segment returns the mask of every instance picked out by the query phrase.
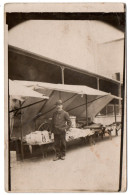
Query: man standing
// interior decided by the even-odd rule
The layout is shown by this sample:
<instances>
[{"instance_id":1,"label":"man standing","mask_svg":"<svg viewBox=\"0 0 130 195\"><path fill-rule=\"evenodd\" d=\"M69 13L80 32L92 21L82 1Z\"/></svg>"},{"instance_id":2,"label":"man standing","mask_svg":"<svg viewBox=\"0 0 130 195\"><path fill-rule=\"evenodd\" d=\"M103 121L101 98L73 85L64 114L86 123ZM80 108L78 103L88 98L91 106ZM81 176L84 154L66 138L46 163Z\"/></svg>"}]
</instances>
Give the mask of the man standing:
<instances>
[{"instance_id":1,"label":"man standing","mask_svg":"<svg viewBox=\"0 0 130 195\"><path fill-rule=\"evenodd\" d=\"M56 154L55 158L53 160L55 161L60 159L65 160L66 150L66 131L70 128L71 124L71 121L68 113L65 110L64 112L62 102L63 101L59 100L56 102L56 106L57 110L58 111L54 112L52 119L52 133L54 133L54 142L55 146Z\"/></svg>"}]
</instances>

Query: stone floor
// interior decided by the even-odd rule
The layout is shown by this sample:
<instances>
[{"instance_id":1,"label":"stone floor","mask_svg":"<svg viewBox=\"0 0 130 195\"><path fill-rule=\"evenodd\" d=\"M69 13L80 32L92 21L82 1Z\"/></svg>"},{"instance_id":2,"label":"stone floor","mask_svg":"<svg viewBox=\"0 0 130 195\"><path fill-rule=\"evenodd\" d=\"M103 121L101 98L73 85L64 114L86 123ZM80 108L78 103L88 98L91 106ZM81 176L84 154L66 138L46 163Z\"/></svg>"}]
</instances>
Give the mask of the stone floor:
<instances>
[{"instance_id":1,"label":"stone floor","mask_svg":"<svg viewBox=\"0 0 130 195\"><path fill-rule=\"evenodd\" d=\"M74 144L68 148L67 153L66 160L52 161L53 155L49 155L47 158L43 159L42 157L38 157L24 160L23 162L17 161L12 157L11 162L12 160L11 167L11 190L14 191L34 192L53 191L62 191L66 192L75 191L118 191L119 185L119 176L120 154L120 136L114 136L111 140L108 136L104 140L98 139L95 145L90 146L89 144L85 145L80 143L81 144Z\"/></svg>"}]
</instances>

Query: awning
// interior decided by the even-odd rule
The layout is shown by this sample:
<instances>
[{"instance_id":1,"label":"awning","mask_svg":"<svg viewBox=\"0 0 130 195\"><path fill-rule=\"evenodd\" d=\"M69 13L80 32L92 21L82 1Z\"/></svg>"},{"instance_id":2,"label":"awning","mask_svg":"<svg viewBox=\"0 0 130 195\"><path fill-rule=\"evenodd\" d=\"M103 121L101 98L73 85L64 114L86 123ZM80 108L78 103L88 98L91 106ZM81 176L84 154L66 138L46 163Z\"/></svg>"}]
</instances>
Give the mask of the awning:
<instances>
[{"instance_id":1,"label":"awning","mask_svg":"<svg viewBox=\"0 0 130 195\"><path fill-rule=\"evenodd\" d=\"M91 88L87 86L58 84L46 83L42 82L24 81L15 81L16 83L28 88L28 89L32 90L32 89L40 93L50 96L49 100L46 103L43 110L42 109L42 114L44 114L49 117L51 117L53 112L55 108L55 103L57 99L62 99L64 107L64 109L70 113L72 115L79 117L85 117L86 115L86 96L87 94L87 99L88 117L95 117L111 100L115 98L116 99L122 99L105 92ZM53 95L51 95L52 93L53 91Z\"/></svg>"},{"instance_id":2,"label":"awning","mask_svg":"<svg viewBox=\"0 0 130 195\"><path fill-rule=\"evenodd\" d=\"M17 85L21 85L31 89L37 90L42 89L43 92L47 90L47 89L50 90L61 91L65 92L81 94L92 95L108 95L108 93L95 89L91 88L87 86L79 85L73 85L59 84L47 83L43 82L27 81L20 81L16 80L12 82L15 82ZM120 99L117 97L116 97L116 98Z\"/></svg>"},{"instance_id":3,"label":"awning","mask_svg":"<svg viewBox=\"0 0 130 195\"><path fill-rule=\"evenodd\" d=\"M13 99L17 99L22 101L23 99L24 101L24 97L33 97L45 99L48 99L48 97L42 94L37 92L30 88L29 88L21 83L16 81L9 80L9 94Z\"/></svg>"}]
</instances>

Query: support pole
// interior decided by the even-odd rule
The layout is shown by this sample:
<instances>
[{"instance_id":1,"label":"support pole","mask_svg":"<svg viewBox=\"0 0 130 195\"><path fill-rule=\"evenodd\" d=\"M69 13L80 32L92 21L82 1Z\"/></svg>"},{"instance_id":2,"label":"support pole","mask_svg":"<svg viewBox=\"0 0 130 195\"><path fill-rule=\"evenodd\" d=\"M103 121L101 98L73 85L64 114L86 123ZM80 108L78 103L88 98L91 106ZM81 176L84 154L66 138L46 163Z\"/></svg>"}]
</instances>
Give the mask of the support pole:
<instances>
[{"instance_id":1,"label":"support pole","mask_svg":"<svg viewBox=\"0 0 130 195\"><path fill-rule=\"evenodd\" d=\"M115 121L115 125L117 121L116 114L116 104L114 102L114 109Z\"/></svg>"},{"instance_id":2,"label":"support pole","mask_svg":"<svg viewBox=\"0 0 130 195\"><path fill-rule=\"evenodd\" d=\"M117 126L116 121L117 123L116 114L116 104L114 102L114 112L115 118L116 130L116 135L118 135Z\"/></svg>"},{"instance_id":3,"label":"support pole","mask_svg":"<svg viewBox=\"0 0 130 195\"><path fill-rule=\"evenodd\" d=\"M118 87L118 96L121 97L121 82ZM119 114L121 114L121 100L119 100Z\"/></svg>"},{"instance_id":4,"label":"support pole","mask_svg":"<svg viewBox=\"0 0 130 195\"><path fill-rule=\"evenodd\" d=\"M117 122L116 117L116 104L114 102L114 111L115 119L115 123L116 125L116 120Z\"/></svg>"},{"instance_id":5,"label":"support pole","mask_svg":"<svg viewBox=\"0 0 130 195\"><path fill-rule=\"evenodd\" d=\"M62 75L62 84L64 84L64 67L62 65L61 69Z\"/></svg>"},{"instance_id":6,"label":"support pole","mask_svg":"<svg viewBox=\"0 0 130 195\"><path fill-rule=\"evenodd\" d=\"M9 113L10 113L21 110L25 108L29 107L42 102L46 100L44 99L42 100L41 100L37 102L35 102L31 104L27 105L23 107L22 108L22 103L19 105L21 105L20 108L18 108L14 110L10 110Z\"/></svg>"},{"instance_id":7,"label":"support pole","mask_svg":"<svg viewBox=\"0 0 130 195\"><path fill-rule=\"evenodd\" d=\"M86 101L86 122L88 126L88 109L87 100L87 98L88 100L87 95L85 95Z\"/></svg>"},{"instance_id":8,"label":"support pole","mask_svg":"<svg viewBox=\"0 0 130 195\"><path fill-rule=\"evenodd\" d=\"M22 122L22 109L21 111L21 141L20 139L21 143L21 156L22 160L24 160L24 156L23 143L23 135ZM20 108L22 105L20 101L20 103Z\"/></svg>"},{"instance_id":9,"label":"support pole","mask_svg":"<svg viewBox=\"0 0 130 195\"><path fill-rule=\"evenodd\" d=\"M100 88L99 83L99 77L97 77L97 90L101 89ZM98 114L100 115L100 111Z\"/></svg>"},{"instance_id":10,"label":"support pole","mask_svg":"<svg viewBox=\"0 0 130 195\"><path fill-rule=\"evenodd\" d=\"M120 83L118 85L118 96L121 97L121 82L120 79L121 81L120 73L119 72L115 73L116 79L116 80L120 81ZM119 100L119 114L121 114L121 100Z\"/></svg>"},{"instance_id":11,"label":"support pole","mask_svg":"<svg viewBox=\"0 0 130 195\"><path fill-rule=\"evenodd\" d=\"M99 77L97 77L97 89L99 90L100 89L99 82Z\"/></svg>"}]
</instances>

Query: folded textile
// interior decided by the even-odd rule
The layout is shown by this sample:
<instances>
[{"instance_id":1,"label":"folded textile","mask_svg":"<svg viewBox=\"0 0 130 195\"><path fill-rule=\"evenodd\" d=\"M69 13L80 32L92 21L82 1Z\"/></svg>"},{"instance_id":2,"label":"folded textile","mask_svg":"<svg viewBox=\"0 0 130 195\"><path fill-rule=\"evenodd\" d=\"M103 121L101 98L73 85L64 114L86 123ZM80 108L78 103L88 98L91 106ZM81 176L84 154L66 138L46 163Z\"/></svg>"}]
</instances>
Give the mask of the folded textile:
<instances>
[{"instance_id":1,"label":"folded textile","mask_svg":"<svg viewBox=\"0 0 130 195\"><path fill-rule=\"evenodd\" d=\"M49 132L45 130L46 131L36 131L29 134L25 136L25 140L28 144L33 145L37 145L35 144L39 145L47 143L51 143L52 141L49 136Z\"/></svg>"}]
</instances>

